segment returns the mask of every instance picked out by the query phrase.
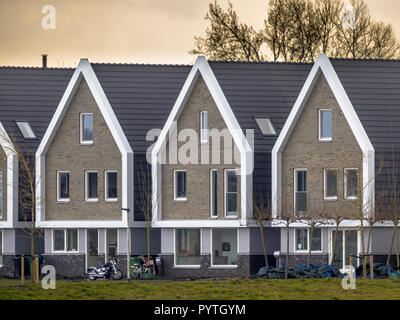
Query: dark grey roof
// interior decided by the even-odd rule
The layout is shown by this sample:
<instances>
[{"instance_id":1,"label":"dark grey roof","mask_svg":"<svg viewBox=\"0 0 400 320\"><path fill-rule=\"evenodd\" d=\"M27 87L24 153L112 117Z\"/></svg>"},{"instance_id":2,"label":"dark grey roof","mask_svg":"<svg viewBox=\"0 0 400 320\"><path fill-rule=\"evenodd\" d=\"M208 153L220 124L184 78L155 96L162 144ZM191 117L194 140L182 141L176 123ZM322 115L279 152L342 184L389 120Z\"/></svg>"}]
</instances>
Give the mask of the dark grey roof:
<instances>
[{"instance_id":1,"label":"dark grey roof","mask_svg":"<svg viewBox=\"0 0 400 320\"><path fill-rule=\"evenodd\" d=\"M74 70L70 69L48 68L44 69L40 68L14 67L0 67L0 119L11 139L16 141L20 147L29 152L34 152L38 146L60 101ZM24 139L15 121L28 121L37 139Z\"/></svg>"}]
</instances>

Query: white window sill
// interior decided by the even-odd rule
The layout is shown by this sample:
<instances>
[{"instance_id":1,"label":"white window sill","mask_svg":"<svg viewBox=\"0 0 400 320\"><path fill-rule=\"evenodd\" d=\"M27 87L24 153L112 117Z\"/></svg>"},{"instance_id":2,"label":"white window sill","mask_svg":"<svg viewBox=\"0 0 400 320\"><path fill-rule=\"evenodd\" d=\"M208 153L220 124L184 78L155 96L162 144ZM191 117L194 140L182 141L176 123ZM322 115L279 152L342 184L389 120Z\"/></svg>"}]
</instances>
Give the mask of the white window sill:
<instances>
[{"instance_id":1,"label":"white window sill","mask_svg":"<svg viewBox=\"0 0 400 320\"><path fill-rule=\"evenodd\" d=\"M345 200L353 201L358 200L358 197L345 197Z\"/></svg>"},{"instance_id":2,"label":"white window sill","mask_svg":"<svg viewBox=\"0 0 400 320\"><path fill-rule=\"evenodd\" d=\"M212 269L237 269L238 267L238 265L213 265L209 268Z\"/></svg>"},{"instance_id":3,"label":"white window sill","mask_svg":"<svg viewBox=\"0 0 400 320\"><path fill-rule=\"evenodd\" d=\"M89 141L85 142L86 141L82 141L81 140L80 145L93 145L93 141Z\"/></svg>"},{"instance_id":4,"label":"white window sill","mask_svg":"<svg viewBox=\"0 0 400 320\"><path fill-rule=\"evenodd\" d=\"M337 201L337 197L324 197L324 200L327 201Z\"/></svg>"},{"instance_id":5,"label":"white window sill","mask_svg":"<svg viewBox=\"0 0 400 320\"><path fill-rule=\"evenodd\" d=\"M174 202L186 202L187 200L187 198L176 198L175 197Z\"/></svg>"},{"instance_id":6,"label":"white window sill","mask_svg":"<svg viewBox=\"0 0 400 320\"><path fill-rule=\"evenodd\" d=\"M98 199L85 199L85 202L90 203L94 203L98 202Z\"/></svg>"},{"instance_id":7,"label":"white window sill","mask_svg":"<svg viewBox=\"0 0 400 320\"><path fill-rule=\"evenodd\" d=\"M318 142L332 142L332 139L319 139Z\"/></svg>"},{"instance_id":8,"label":"white window sill","mask_svg":"<svg viewBox=\"0 0 400 320\"><path fill-rule=\"evenodd\" d=\"M236 216L226 216L223 218L228 219L238 219L238 218L237 214Z\"/></svg>"},{"instance_id":9,"label":"white window sill","mask_svg":"<svg viewBox=\"0 0 400 320\"><path fill-rule=\"evenodd\" d=\"M66 200L60 199L59 199L55 202L58 203L69 203L70 201L70 199L64 199Z\"/></svg>"},{"instance_id":10,"label":"white window sill","mask_svg":"<svg viewBox=\"0 0 400 320\"><path fill-rule=\"evenodd\" d=\"M183 269L199 269L202 267L199 265L175 265L174 268Z\"/></svg>"},{"instance_id":11,"label":"white window sill","mask_svg":"<svg viewBox=\"0 0 400 320\"><path fill-rule=\"evenodd\" d=\"M111 199L105 199L106 202L118 202L118 198L113 198Z\"/></svg>"}]
</instances>

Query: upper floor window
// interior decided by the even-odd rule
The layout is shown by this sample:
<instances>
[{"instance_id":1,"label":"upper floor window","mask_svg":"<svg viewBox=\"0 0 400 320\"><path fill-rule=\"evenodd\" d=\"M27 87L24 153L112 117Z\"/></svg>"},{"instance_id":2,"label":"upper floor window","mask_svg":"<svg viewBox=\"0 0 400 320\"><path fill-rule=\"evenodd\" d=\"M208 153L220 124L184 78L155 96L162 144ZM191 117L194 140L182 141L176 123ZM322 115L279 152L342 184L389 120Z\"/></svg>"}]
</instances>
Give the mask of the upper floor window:
<instances>
[{"instance_id":1,"label":"upper floor window","mask_svg":"<svg viewBox=\"0 0 400 320\"><path fill-rule=\"evenodd\" d=\"M329 200L336 200L337 198L337 170L335 169L325 169L324 172L324 199Z\"/></svg>"},{"instance_id":2,"label":"upper floor window","mask_svg":"<svg viewBox=\"0 0 400 320\"><path fill-rule=\"evenodd\" d=\"M218 216L218 212L217 208L218 202L218 191L217 178L218 170L214 169L213 168L210 172L210 203L211 217L214 218Z\"/></svg>"},{"instance_id":3,"label":"upper floor window","mask_svg":"<svg viewBox=\"0 0 400 320\"><path fill-rule=\"evenodd\" d=\"M86 171L85 174L85 200L88 201L97 201L98 199L98 173L94 171Z\"/></svg>"},{"instance_id":4,"label":"upper floor window","mask_svg":"<svg viewBox=\"0 0 400 320\"><path fill-rule=\"evenodd\" d=\"M105 200L108 201L117 201L118 197L117 186L118 185L117 181L118 176L117 171L106 171L105 174Z\"/></svg>"},{"instance_id":5,"label":"upper floor window","mask_svg":"<svg viewBox=\"0 0 400 320\"><path fill-rule=\"evenodd\" d=\"M237 174L236 169L226 169L225 172L225 216L228 217L237 217L238 213L237 198Z\"/></svg>"},{"instance_id":6,"label":"upper floor window","mask_svg":"<svg viewBox=\"0 0 400 320\"><path fill-rule=\"evenodd\" d=\"M352 168L354 169L346 168L344 171L344 187L345 199L348 199L353 200L358 198L358 169Z\"/></svg>"},{"instance_id":7,"label":"upper floor window","mask_svg":"<svg viewBox=\"0 0 400 320\"><path fill-rule=\"evenodd\" d=\"M295 185L294 192L294 201L295 213L299 215L304 214L307 210L307 170L305 169L295 169L294 174L294 187Z\"/></svg>"},{"instance_id":8,"label":"upper floor window","mask_svg":"<svg viewBox=\"0 0 400 320\"><path fill-rule=\"evenodd\" d=\"M69 201L70 196L69 187L69 181L70 173L67 171L58 171L57 174L57 201Z\"/></svg>"},{"instance_id":9,"label":"upper floor window","mask_svg":"<svg viewBox=\"0 0 400 320\"><path fill-rule=\"evenodd\" d=\"M25 139L36 139L36 137L28 122L24 121L16 121L16 123L20 131Z\"/></svg>"},{"instance_id":10,"label":"upper floor window","mask_svg":"<svg viewBox=\"0 0 400 320\"><path fill-rule=\"evenodd\" d=\"M322 141L331 141L332 139L332 110L328 109L323 109L319 110L319 140Z\"/></svg>"},{"instance_id":11,"label":"upper floor window","mask_svg":"<svg viewBox=\"0 0 400 320\"><path fill-rule=\"evenodd\" d=\"M187 200L186 187L186 171L184 170L175 170L174 173L174 200L183 201Z\"/></svg>"},{"instance_id":12,"label":"upper floor window","mask_svg":"<svg viewBox=\"0 0 400 320\"><path fill-rule=\"evenodd\" d=\"M208 141L208 113L207 111L203 111L200 113L200 117L201 139L201 143L207 143Z\"/></svg>"},{"instance_id":13,"label":"upper floor window","mask_svg":"<svg viewBox=\"0 0 400 320\"><path fill-rule=\"evenodd\" d=\"M91 113L83 113L82 115L81 113L80 124L80 143L83 144L92 144L93 142L93 114Z\"/></svg>"}]
</instances>

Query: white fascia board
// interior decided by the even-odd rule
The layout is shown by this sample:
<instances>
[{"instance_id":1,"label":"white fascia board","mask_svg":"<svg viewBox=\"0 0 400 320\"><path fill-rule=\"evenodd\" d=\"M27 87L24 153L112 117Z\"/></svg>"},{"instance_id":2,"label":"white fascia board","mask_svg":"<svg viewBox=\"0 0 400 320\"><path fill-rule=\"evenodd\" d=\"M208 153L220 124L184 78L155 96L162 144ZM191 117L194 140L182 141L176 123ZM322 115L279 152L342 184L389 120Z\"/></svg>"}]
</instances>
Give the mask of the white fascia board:
<instances>
[{"instance_id":1,"label":"white fascia board","mask_svg":"<svg viewBox=\"0 0 400 320\"><path fill-rule=\"evenodd\" d=\"M3 188L6 188L7 192L7 203L6 212L2 213L6 215L6 220L0 221L0 228L13 228L15 224L18 220L18 156L14 145L2 123L0 121L0 144L6 156L7 168L7 179L5 184L3 180Z\"/></svg>"},{"instance_id":2,"label":"white fascia board","mask_svg":"<svg viewBox=\"0 0 400 320\"><path fill-rule=\"evenodd\" d=\"M313 90L321 72L323 73L358 143L363 153L363 186L366 186L369 181L371 181L364 190L364 195L363 200L365 206L370 199L373 199L374 190L375 190L373 178L375 173L375 152L371 142L342 84L329 59L326 54L321 54L315 63L284 125L274 146L271 154L272 158L272 202L274 218L277 218L278 210L278 205L281 201L281 160L281 154L307 102L309 97Z\"/></svg>"},{"instance_id":3,"label":"white fascia board","mask_svg":"<svg viewBox=\"0 0 400 320\"><path fill-rule=\"evenodd\" d=\"M156 221L152 227L157 228L233 228L248 227L243 225L240 220L165 220L163 221Z\"/></svg>"},{"instance_id":4,"label":"white fascia board","mask_svg":"<svg viewBox=\"0 0 400 320\"><path fill-rule=\"evenodd\" d=\"M161 183L159 183L161 176L161 166L158 161L159 155L165 149L168 133L172 126L174 121L178 119L200 75L202 76L212 97L228 128L241 155L241 211L242 223L246 224L248 213L248 203L247 196L251 196L247 190L248 186L252 180L252 174L246 174L253 163L253 152L216 78L208 62L204 56L199 56L196 60L173 107L169 116L152 151L152 160L153 204L153 223L156 224L158 220L162 220L161 205Z\"/></svg>"},{"instance_id":5,"label":"white fascia board","mask_svg":"<svg viewBox=\"0 0 400 320\"><path fill-rule=\"evenodd\" d=\"M45 157L48 149L58 129L83 77L87 83L90 90L121 153L122 159L122 207L128 209L133 216L133 151L128 141L96 75L88 59L81 59L68 85L40 144L36 153L36 176L40 177L37 182L36 193L36 210L37 214L36 227L43 227L45 223L45 206L42 197L45 197ZM125 210L121 210L122 216L122 220L127 226L129 217Z\"/></svg>"}]
</instances>

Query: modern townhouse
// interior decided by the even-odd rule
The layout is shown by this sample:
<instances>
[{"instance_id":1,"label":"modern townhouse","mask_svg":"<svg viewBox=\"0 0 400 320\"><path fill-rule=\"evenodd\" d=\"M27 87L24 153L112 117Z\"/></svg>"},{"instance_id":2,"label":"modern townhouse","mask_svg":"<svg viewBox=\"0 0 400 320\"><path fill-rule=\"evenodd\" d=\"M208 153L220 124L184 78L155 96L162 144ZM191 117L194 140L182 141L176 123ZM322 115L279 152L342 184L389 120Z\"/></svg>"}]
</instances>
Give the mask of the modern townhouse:
<instances>
[{"instance_id":1,"label":"modern townhouse","mask_svg":"<svg viewBox=\"0 0 400 320\"><path fill-rule=\"evenodd\" d=\"M252 219L253 207L261 197L272 202L273 221L264 228L270 264L275 264L274 252L285 258L288 229L290 264L299 265L307 262L310 228L304 219L312 214L330 212L329 219L315 230L311 250L313 264L327 264L335 251L333 262L340 267L346 266L348 254L361 254L360 222L353 215L362 198L365 217L372 212L376 194L388 187L387 170L398 153L400 137L397 128L399 101L397 92L400 61L330 60L322 54L314 64L222 62L211 61L199 56L193 66L175 65L98 64L82 59L76 69L46 69L8 68L2 81L0 119L5 131L36 155L36 227L44 229L44 263L54 265L59 276L72 277L84 276L87 266L101 264L110 256L116 256L125 275L127 256L146 254L145 214L140 202L150 182L152 191L151 254L161 256L163 278L248 276L263 265L264 258L259 229ZM7 179L7 192L3 186L3 210L7 210L7 219L1 225L2 234L3 272L11 265L12 257L20 252L16 235L21 231L11 222L16 216L15 188L10 188L10 168L2 161L2 179ZM388 252L393 228L388 222L374 226L369 251L382 260ZM331 221L335 214L344 216L333 251L334 227ZM282 219L289 216L298 219L286 229ZM10 88L11 80L18 81ZM14 163L10 154L7 161ZM34 139L28 135L33 131Z\"/></svg>"}]
</instances>

